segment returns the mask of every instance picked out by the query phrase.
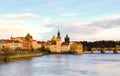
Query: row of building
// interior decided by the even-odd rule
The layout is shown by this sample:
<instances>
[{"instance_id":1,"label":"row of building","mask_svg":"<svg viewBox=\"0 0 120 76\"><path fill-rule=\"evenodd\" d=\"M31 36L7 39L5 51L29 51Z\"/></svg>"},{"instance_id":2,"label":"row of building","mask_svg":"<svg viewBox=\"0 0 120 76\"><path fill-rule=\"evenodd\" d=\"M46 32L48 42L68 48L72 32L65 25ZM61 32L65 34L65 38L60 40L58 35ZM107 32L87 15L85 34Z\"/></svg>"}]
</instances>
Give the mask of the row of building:
<instances>
[{"instance_id":1,"label":"row of building","mask_svg":"<svg viewBox=\"0 0 120 76\"><path fill-rule=\"evenodd\" d=\"M11 36L10 39L3 40L5 39L0 40L0 49L5 48L9 48L14 50L18 48L20 48L24 51L32 51L33 50L41 47L41 44L39 43L37 42L39 41L33 40L32 36L28 33L25 37L15 37L15 38Z\"/></svg>"},{"instance_id":2,"label":"row of building","mask_svg":"<svg viewBox=\"0 0 120 76\"><path fill-rule=\"evenodd\" d=\"M32 51L36 49L41 48L43 46L47 49L51 51L49 52L59 53L70 52L74 52L78 54L81 54L83 50L82 44L79 42L70 42L70 39L68 35L65 35L67 36L63 39L66 40L62 42L62 39L60 35L60 31L58 29L57 37L53 36L51 40L44 42L40 42L32 39L34 38L28 33L25 37L15 37L15 38L11 36L10 39L4 40L0 40L0 50L3 48L10 48L14 50L18 48L21 48L23 52L24 51Z\"/></svg>"},{"instance_id":3,"label":"row of building","mask_svg":"<svg viewBox=\"0 0 120 76\"><path fill-rule=\"evenodd\" d=\"M60 31L58 30L57 36L56 38L54 34L51 40L52 41L45 42L44 44L46 48L47 48L52 52L62 53L73 52L79 54L81 54L83 51L83 47L81 43L79 42L70 42L70 37L69 39L68 33L64 39L63 43L62 40L62 39L60 35Z\"/></svg>"}]
</instances>

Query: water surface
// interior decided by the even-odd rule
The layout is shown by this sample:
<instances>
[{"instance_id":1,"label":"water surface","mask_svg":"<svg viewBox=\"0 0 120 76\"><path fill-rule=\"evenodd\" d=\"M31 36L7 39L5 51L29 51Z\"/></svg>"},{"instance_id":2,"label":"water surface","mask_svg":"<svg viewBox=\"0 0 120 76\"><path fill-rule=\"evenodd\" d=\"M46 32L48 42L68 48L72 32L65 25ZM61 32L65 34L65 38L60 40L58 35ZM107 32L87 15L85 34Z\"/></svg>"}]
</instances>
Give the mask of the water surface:
<instances>
[{"instance_id":1,"label":"water surface","mask_svg":"<svg viewBox=\"0 0 120 76\"><path fill-rule=\"evenodd\" d=\"M120 54L85 54L81 55L48 55L40 57L35 57L29 60L18 60L16 61L3 64L0 64L0 76L120 76Z\"/></svg>"}]
</instances>

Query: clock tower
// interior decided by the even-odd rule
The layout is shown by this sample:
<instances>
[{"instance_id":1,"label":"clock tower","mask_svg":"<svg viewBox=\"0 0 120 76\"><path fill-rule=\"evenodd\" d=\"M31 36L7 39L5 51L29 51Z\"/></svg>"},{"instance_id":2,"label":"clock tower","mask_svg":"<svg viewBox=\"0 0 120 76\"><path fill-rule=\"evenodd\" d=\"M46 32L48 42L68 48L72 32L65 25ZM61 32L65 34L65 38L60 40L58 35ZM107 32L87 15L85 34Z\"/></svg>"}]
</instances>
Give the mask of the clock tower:
<instances>
[{"instance_id":1,"label":"clock tower","mask_svg":"<svg viewBox=\"0 0 120 76\"><path fill-rule=\"evenodd\" d=\"M61 52L61 42L60 31L58 30L56 42L56 52L59 53Z\"/></svg>"}]
</instances>

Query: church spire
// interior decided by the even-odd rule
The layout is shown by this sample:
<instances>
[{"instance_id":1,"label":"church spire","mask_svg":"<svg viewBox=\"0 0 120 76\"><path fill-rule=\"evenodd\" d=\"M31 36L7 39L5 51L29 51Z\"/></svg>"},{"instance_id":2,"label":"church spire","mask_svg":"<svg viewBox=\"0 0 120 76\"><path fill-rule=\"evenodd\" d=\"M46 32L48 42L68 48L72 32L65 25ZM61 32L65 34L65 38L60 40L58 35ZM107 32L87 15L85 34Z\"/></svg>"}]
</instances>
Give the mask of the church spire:
<instances>
[{"instance_id":1,"label":"church spire","mask_svg":"<svg viewBox=\"0 0 120 76\"><path fill-rule=\"evenodd\" d=\"M60 36L60 32L58 28L57 38L62 38Z\"/></svg>"},{"instance_id":2,"label":"church spire","mask_svg":"<svg viewBox=\"0 0 120 76\"><path fill-rule=\"evenodd\" d=\"M70 42L70 37L69 39L68 34L66 34L65 41L66 42Z\"/></svg>"}]
</instances>

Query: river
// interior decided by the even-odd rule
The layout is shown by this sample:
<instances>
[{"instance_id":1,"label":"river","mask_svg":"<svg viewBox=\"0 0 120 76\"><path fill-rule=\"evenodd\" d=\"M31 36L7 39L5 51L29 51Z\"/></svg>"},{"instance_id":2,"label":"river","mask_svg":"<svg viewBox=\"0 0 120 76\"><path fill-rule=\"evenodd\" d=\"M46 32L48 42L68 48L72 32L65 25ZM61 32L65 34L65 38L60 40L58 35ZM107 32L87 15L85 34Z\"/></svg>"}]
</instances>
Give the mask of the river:
<instances>
[{"instance_id":1,"label":"river","mask_svg":"<svg viewBox=\"0 0 120 76\"><path fill-rule=\"evenodd\" d=\"M0 65L0 76L120 76L120 54L83 54L81 55L47 55L40 57L35 57L31 59L25 60L16 60L12 62L1 64Z\"/></svg>"}]
</instances>

